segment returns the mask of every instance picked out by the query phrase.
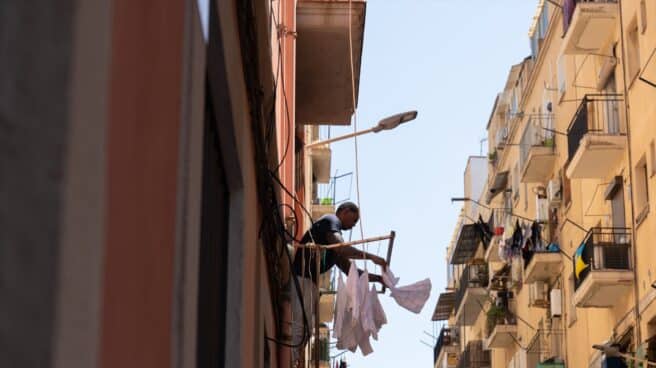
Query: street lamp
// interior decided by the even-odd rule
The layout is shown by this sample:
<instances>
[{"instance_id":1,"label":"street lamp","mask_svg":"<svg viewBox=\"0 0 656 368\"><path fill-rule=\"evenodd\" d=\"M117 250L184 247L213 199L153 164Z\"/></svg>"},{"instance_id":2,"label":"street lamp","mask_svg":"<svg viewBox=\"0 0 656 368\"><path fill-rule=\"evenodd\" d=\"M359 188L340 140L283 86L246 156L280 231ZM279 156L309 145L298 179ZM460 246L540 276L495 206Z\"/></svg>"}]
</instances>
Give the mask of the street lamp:
<instances>
[{"instance_id":1,"label":"street lamp","mask_svg":"<svg viewBox=\"0 0 656 368\"><path fill-rule=\"evenodd\" d=\"M390 130L395 128L404 123L414 120L417 116L417 111L410 111L402 113L396 114L385 118L379 121L377 125L371 128L324 140L318 141L305 145L305 149L307 149L318 146L335 142L365 134L373 132L374 133L378 133L384 130Z\"/></svg>"},{"instance_id":2,"label":"street lamp","mask_svg":"<svg viewBox=\"0 0 656 368\"><path fill-rule=\"evenodd\" d=\"M652 362L645 359L636 358L630 355L620 352L618 347L608 344L598 345L600 344L596 344L591 347L597 350L601 351L608 357L619 357L631 360L636 362L646 364L649 368L649 366L656 367L656 362Z\"/></svg>"}]
</instances>

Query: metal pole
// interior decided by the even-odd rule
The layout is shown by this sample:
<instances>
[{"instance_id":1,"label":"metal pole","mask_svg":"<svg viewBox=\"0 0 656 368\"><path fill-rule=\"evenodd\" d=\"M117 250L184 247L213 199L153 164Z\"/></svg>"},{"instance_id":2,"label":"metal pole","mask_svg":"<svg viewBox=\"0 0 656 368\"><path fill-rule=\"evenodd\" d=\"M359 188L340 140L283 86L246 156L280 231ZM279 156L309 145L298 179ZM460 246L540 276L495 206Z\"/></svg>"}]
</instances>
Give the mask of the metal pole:
<instances>
[{"instance_id":1,"label":"metal pole","mask_svg":"<svg viewBox=\"0 0 656 368\"><path fill-rule=\"evenodd\" d=\"M332 138L324 140L318 141L313 142L304 146L304 149L307 149L322 145L331 143L351 138L372 132L373 132L373 128L369 128L364 130L363 130Z\"/></svg>"},{"instance_id":2,"label":"metal pole","mask_svg":"<svg viewBox=\"0 0 656 368\"><path fill-rule=\"evenodd\" d=\"M315 276L316 296L314 302L314 327L315 331L314 358L314 367L319 368L319 359L320 355L319 350L319 316L320 296L319 289L320 273L320 269L321 249L317 247L316 252L315 261L316 269Z\"/></svg>"}]
</instances>

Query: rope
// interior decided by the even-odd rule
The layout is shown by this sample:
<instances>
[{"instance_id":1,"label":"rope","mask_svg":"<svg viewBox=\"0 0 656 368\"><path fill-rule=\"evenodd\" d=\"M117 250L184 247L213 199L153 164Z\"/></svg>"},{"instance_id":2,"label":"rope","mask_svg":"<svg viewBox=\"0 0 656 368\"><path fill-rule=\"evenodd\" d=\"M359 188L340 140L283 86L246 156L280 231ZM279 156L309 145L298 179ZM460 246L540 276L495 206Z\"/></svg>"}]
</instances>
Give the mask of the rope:
<instances>
[{"instance_id":1,"label":"rope","mask_svg":"<svg viewBox=\"0 0 656 368\"><path fill-rule=\"evenodd\" d=\"M357 131L357 110L356 103L355 80L354 72L353 51L352 28L352 23L351 19L352 15L352 0L349 0L348 7L348 13L349 25L348 30L349 40L348 44L349 48L349 61L351 78L352 96L353 118L353 130L355 134ZM362 213L362 204L360 194L359 165L359 158L358 139L356 135L354 138L355 176L356 182L356 196L359 207L359 220L360 238L364 240L364 235ZM365 253L368 251L366 244L363 248L362 260L366 259ZM364 262L365 271L367 269L367 262Z\"/></svg>"}]
</instances>

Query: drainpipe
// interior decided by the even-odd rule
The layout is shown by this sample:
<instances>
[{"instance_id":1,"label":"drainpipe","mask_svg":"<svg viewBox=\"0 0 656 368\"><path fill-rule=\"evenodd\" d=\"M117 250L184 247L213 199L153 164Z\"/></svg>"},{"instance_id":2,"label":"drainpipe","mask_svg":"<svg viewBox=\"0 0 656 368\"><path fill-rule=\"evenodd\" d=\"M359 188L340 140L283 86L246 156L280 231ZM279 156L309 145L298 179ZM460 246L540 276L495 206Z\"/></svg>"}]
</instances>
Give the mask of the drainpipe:
<instances>
[{"instance_id":1,"label":"drainpipe","mask_svg":"<svg viewBox=\"0 0 656 368\"><path fill-rule=\"evenodd\" d=\"M629 165L628 170L629 174L631 210L631 223L632 235L631 239L633 264L634 286L634 314L635 318L634 335L637 347L641 342L640 314L639 307L639 290L637 266L637 238L635 222L635 199L633 187L632 152L631 146L630 113L628 89L627 60L626 44L624 34L624 24L622 0L618 0L619 15L620 21L620 31L622 58L623 87L624 91L624 103L626 122L626 132L628 151L628 157Z\"/></svg>"}]
</instances>

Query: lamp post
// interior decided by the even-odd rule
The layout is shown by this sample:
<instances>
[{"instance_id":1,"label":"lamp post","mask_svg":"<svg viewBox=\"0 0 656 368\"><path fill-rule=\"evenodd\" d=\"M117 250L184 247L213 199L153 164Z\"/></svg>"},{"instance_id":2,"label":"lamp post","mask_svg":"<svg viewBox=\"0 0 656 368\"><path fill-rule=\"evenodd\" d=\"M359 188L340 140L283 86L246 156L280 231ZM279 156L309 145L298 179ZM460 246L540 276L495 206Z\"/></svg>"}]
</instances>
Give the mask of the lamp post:
<instances>
[{"instance_id":1,"label":"lamp post","mask_svg":"<svg viewBox=\"0 0 656 368\"><path fill-rule=\"evenodd\" d=\"M373 132L374 133L378 133L384 130L391 130L404 123L414 120L417 116L417 111L410 111L402 113L396 114L385 118L379 121L378 124L371 128L324 140L318 141L305 145L305 149L309 149L314 147L339 141Z\"/></svg>"},{"instance_id":2,"label":"lamp post","mask_svg":"<svg viewBox=\"0 0 656 368\"><path fill-rule=\"evenodd\" d=\"M623 353L619 352L619 347L607 344L599 345L601 344L596 344L591 347L597 350L601 351L608 357L619 357L631 360L635 362L644 364L648 367L656 367L656 362L652 362L648 360L644 359L636 358L628 354Z\"/></svg>"}]
</instances>

